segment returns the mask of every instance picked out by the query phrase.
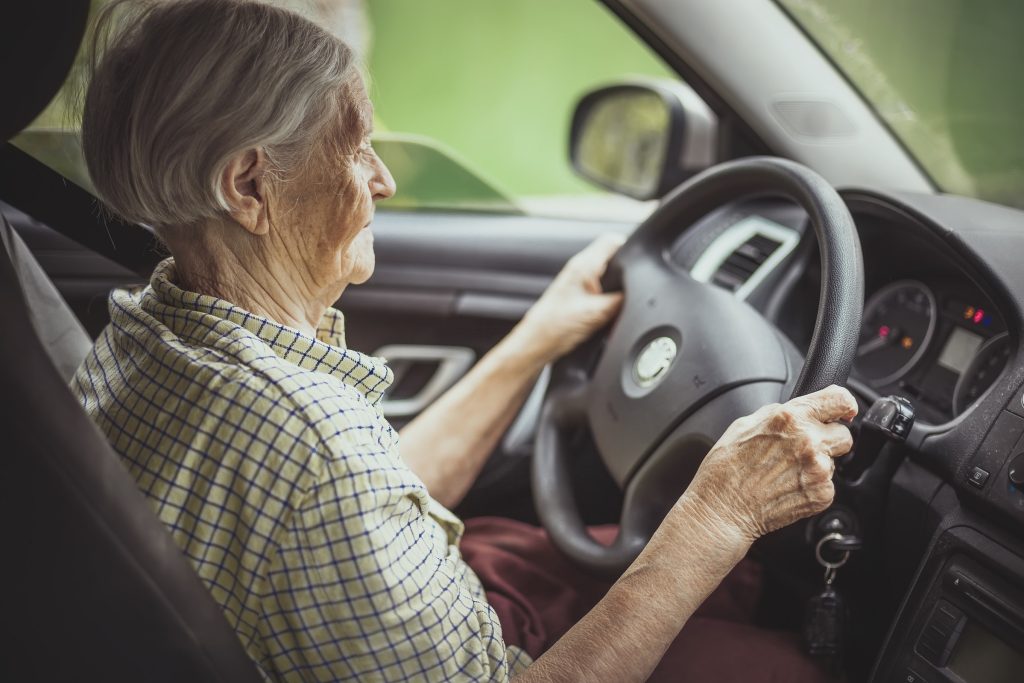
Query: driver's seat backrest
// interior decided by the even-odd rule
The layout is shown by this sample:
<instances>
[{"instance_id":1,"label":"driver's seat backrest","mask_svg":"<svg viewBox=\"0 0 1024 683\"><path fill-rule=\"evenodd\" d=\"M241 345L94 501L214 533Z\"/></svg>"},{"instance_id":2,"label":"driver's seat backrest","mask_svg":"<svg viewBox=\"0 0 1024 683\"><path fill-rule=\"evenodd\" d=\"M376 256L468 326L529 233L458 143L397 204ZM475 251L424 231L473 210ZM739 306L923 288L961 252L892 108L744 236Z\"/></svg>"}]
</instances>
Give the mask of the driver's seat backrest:
<instances>
[{"instance_id":1,"label":"driver's seat backrest","mask_svg":"<svg viewBox=\"0 0 1024 683\"><path fill-rule=\"evenodd\" d=\"M62 378L68 383L91 349L92 343L88 334L17 232L9 222L5 221L0 226L0 237L18 281L33 328Z\"/></svg>"},{"instance_id":2,"label":"driver's seat backrest","mask_svg":"<svg viewBox=\"0 0 1024 683\"><path fill-rule=\"evenodd\" d=\"M4 550L2 557L0 680L9 681L255 682L262 679L222 612L103 436L76 401L38 336L14 261L32 259L0 214L0 314L4 329L0 337L0 408L3 445L0 460L0 520ZM46 292L53 283L39 283Z\"/></svg>"}]
</instances>

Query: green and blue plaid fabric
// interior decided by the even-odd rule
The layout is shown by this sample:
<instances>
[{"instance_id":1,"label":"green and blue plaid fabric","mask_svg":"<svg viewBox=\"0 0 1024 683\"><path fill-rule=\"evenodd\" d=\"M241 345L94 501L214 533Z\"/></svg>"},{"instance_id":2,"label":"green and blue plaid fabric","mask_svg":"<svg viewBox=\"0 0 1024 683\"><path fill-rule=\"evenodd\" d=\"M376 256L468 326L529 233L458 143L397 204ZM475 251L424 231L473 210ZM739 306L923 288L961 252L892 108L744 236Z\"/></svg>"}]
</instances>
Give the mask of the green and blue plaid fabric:
<instances>
[{"instance_id":1,"label":"green and blue plaid fabric","mask_svg":"<svg viewBox=\"0 0 1024 683\"><path fill-rule=\"evenodd\" d=\"M504 645L497 616L488 604L478 579L459 554L462 522L430 497L421 481L399 458L397 435L381 414L380 401L393 376L385 361L344 348L342 314L329 310L315 339L214 297L185 291L175 285L173 259L159 264L148 287L134 292L116 290L110 297L111 322L74 378L71 388L108 438L218 603L268 681L502 680L531 663L524 651Z\"/></svg>"}]
</instances>

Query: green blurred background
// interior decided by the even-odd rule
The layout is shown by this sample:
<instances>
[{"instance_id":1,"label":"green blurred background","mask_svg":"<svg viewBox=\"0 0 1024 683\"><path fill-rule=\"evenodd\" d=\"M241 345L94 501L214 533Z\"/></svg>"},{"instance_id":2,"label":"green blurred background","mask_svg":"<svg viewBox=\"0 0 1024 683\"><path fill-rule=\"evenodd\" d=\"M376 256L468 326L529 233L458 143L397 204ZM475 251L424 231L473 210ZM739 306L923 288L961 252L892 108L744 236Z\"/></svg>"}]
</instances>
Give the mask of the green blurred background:
<instances>
[{"instance_id":1,"label":"green blurred background","mask_svg":"<svg viewBox=\"0 0 1024 683\"><path fill-rule=\"evenodd\" d=\"M514 211L516 202L524 197L577 195L603 192L575 176L568 162L568 133L573 105L587 89L618 78L635 75L661 77L671 74L658 58L600 3L586 0L270 0L303 13L334 31L358 50L369 72L369 91L374 102L379 151L396 177L400 192L388 207L451 207ZM74 137L58 130L76 127L69 100L64 92L17 143L78 182L86 182ZM81 78L85 71L80 63L74 77ZM93 0L94 10L109 0Z\"/></svg>"},{"instance_id":2,"label":"green blurred background","mask_svg":"<svg viewBox=\"0 0 1024 683\"><path fill-rule=\"evenodd\" d=\"M380 124L388 130L419 133L443 142L495 183L515 196L576 194L598 190L575 176L568 163L568 132L574 104L587 89L626 75L669 76L667 68L602 5L592 0L370 0L367 4L373 35L369 65L373 80L371 91Z\"/></svg>"},{"instance_id":3,"label":"green blurred background","mask_svg":"<svg viewBox=\"0 0 1024 683\"><path fill-rule=\"evenodd\" d=\"M780 0L780 4L791 13L849 77L944 190L1024 207L1024 80L1019 73L1024 62L1024 0Z\"/></svg>"}]
</instances>

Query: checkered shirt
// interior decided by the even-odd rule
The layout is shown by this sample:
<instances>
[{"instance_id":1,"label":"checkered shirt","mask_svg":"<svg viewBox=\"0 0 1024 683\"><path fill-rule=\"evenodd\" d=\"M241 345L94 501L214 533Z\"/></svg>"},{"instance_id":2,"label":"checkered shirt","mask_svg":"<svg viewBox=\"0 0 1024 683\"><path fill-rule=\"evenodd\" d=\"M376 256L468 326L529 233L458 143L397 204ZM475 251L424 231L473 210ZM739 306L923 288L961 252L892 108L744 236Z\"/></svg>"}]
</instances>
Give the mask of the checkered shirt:
<instances>
[{"instance_id":1,"label":"checkered shirt","mask_svg":"<svg viewBox=\"0 0 1024 683\"><path fill-rule=\"evenodd\" d=\"M157 267L147 288L132 292L117 289L110 297L111 322L74 378L71 387L111 443L218 603L266 679L280 681L506 680L530 663L528 654L513 646L505 647L496 613L487 603L478 578L459 556L462 522L430 497L421 481L399 458L397 434L382 416L380 401L394 376L384 361L344 348L342 315L332 308L324 318L315 339L216 298L182 290L174 284L174 262L170 258Z\"/></svg>"}]
</instances>

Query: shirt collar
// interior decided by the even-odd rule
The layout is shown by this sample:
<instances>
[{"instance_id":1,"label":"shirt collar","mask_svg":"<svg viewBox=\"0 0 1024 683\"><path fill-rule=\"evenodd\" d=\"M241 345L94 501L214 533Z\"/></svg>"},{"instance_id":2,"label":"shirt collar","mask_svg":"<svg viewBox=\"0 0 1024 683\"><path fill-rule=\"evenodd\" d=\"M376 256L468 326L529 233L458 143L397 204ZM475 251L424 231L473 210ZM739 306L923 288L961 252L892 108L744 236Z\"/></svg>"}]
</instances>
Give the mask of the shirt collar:
<instances>
[{"instance_id":1,"label":"shirt collar","mask_svg":"<svg viewBox=\"0 0 1024 683\"><path fill-rule=\"evenodd\" d=\"M384 359L361 353L345 347L344 318L341 312L330 307L320 322L315 339L295 329L249 312L223 299L182 289L175 284L175 267L173 258L168 258L156 266L150 281L152 295L162 305L213 315L241 326L264 342L282 359L308 370L325 373L339 378L362 393L372 405L377 405L393 381L393 372Z\"/></svg>"}]
</instances>

